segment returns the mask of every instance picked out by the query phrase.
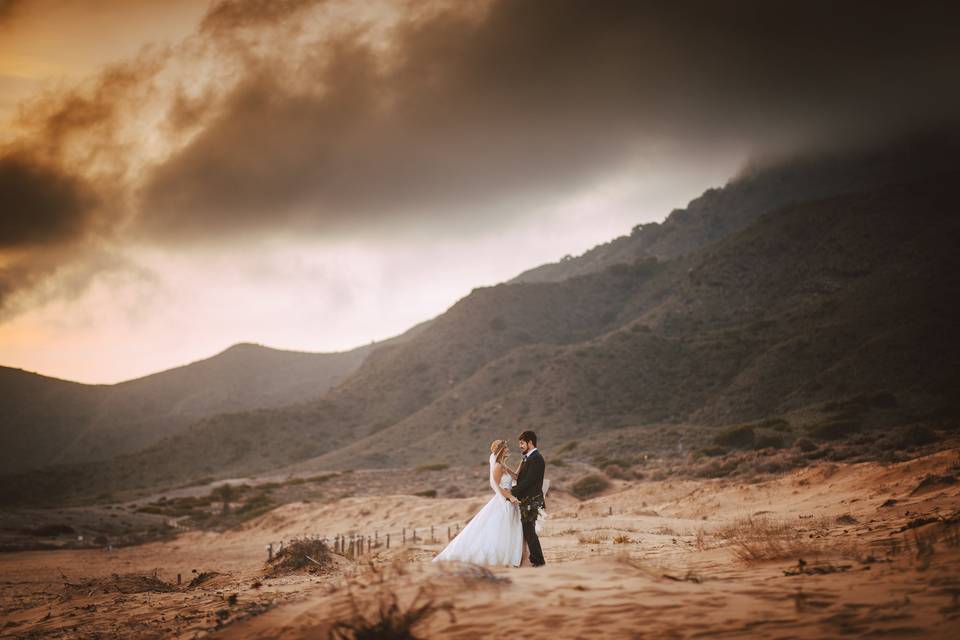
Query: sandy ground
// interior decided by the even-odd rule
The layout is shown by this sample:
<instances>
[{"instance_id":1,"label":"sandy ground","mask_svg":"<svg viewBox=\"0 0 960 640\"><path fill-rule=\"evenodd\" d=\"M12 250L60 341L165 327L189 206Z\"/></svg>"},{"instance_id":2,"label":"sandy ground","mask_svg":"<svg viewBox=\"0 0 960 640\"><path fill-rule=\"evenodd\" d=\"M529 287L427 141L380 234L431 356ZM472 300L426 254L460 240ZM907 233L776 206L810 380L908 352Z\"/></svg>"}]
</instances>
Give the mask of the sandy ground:
<instances>
[{"instance_id":1,"label":"sandy ground","mask_svg":"<svg viewBox=\"0 0 960 640\"><path fill-rule=\"evenodd\" d=\"M394 597L400 608L429 603L414 631L421 638L475 638L517 633L536 638L757 637L783 638L888 635L954 638L960 618L959 454L953 450L894 465L824 463L753 485L728 480L617 482L608 493L584 502L559 492L549 495L549 531L542 539L548 565L542 568L496 569L433 565L428 561L445 544L447 527L461 526L487 497L435 499L395 495L344 498L327 504L289 503L226 533L187 532L173 540L114 550L60 550L0 554L0 637L116 638L324 638L336 621L349 621ZM265 545L307 534L375 533L382 545L358 562L336 556L329 570L265 579ZM398 544L401 529L407 528L407 544ZM418 526L418 541L413 543L410 526ZM188 584L205 571L216 575ZM391 549L385 549L385 533L391 532ZM430 524L438 541L429 543Z\"/></svg>"}]
</instances>

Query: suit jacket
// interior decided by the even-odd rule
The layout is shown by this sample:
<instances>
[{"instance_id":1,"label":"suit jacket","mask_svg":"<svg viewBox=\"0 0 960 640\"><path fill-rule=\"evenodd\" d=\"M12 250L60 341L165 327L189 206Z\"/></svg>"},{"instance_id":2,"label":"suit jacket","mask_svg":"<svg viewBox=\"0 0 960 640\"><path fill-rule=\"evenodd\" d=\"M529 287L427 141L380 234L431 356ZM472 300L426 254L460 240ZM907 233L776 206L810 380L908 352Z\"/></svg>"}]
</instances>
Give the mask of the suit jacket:
<instances>
[{"instance_id":1,"label":"suit jacket","mask_svg":"<svg viewBox=\"0 0 960 640\"><path fill-rule=\"evenodd\" d=\"M536 450L523 462L518 473L517 484L512 488L512 492L515 497L519 499L535 496L542 493L543 482L545 469L545 461L539 450Z\"/></svg>"}]
</instances>

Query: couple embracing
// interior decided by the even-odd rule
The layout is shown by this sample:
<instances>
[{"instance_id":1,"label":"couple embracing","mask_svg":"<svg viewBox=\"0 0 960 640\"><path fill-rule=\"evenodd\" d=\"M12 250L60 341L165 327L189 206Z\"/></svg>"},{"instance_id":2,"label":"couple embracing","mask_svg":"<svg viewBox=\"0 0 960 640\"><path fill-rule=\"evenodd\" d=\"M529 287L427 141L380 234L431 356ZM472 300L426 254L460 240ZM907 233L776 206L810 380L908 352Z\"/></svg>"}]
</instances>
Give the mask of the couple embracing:
<instances>
[{"instance_id":1,"label":"couple embracing","mask_svg":"<svg viewBox=\"0 0 960 640\"><path fill-rule=\"evenodd\" d=\"M518 436L518 444L523 458L516 472L508 466L509 448L505 440L496 440L491 444L489 479L494 495L455 538L432 561L455 561L498 566L520 566L528 560L534 568L545 564L536 529L536 522L541 509L545 508L543 486L544 482L545 460L537 448L537 435L532 431L525 431Z\"/></svg>"}]
</instances>

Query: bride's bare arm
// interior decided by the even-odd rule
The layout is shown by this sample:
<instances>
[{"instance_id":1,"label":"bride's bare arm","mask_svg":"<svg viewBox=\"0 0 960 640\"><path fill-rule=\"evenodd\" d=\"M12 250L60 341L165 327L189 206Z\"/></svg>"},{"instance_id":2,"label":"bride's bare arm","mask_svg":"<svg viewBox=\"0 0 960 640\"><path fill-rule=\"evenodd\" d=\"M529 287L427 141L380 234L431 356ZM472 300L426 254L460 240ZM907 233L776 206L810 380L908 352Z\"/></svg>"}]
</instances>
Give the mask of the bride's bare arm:
<instances>
[{"instance_id":1,"label":"bride's bare arm","mask_svg":"<svg viewBox=\"0 0 960 640\"><path fill-rule=\"evenodd\" d=\"M509 489L504 488L500 486L500 481L502 477L505 466L499 463L497 463L494 468L493 473L498 492L506 499L512 502L516 502L517 500L512 494Z\"/></svg>"}]
</instances>

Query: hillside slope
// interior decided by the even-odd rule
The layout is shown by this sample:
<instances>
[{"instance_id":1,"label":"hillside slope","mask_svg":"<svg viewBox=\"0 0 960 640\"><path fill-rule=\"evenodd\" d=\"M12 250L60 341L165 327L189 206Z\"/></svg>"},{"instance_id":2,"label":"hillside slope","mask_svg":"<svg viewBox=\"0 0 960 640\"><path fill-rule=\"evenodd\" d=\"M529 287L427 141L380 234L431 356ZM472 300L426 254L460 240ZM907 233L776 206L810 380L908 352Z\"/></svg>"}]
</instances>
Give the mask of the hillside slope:
<instances>
[{"instance_id":1,"label":"hillside slope","mask_svg":"<svg viewBox=\"0 0 960 640\"><path fill-rule=\"evenodd\" d=\"M571 439L596 439L618 430L667 423L712 426L790 415L794 422L812 408L856 402L869 404L866 416L836 416L822 425L800 424L794 428L826 439L874 429L878 438L892 426L955 419L955 371L960 369L960 313L953 302L960 293L960 223L951 188L959 174L955 171L865 192L806 202L767 213L747 228L689 254L667 261L643 260L560 282L512 283L476 290L408 340L377 348L351 376L319 400L288 407L214 416L144 451L100 466L83 465L11 480L4 485L34 488L38 495L64 497L72 492L179 484L199 476L226 477L255 473L300 462L314 469L400 466L440 460L452 463L475 463L486 441L528 428L539 430L547 448Z\"/></svg>"}]
</instances>

